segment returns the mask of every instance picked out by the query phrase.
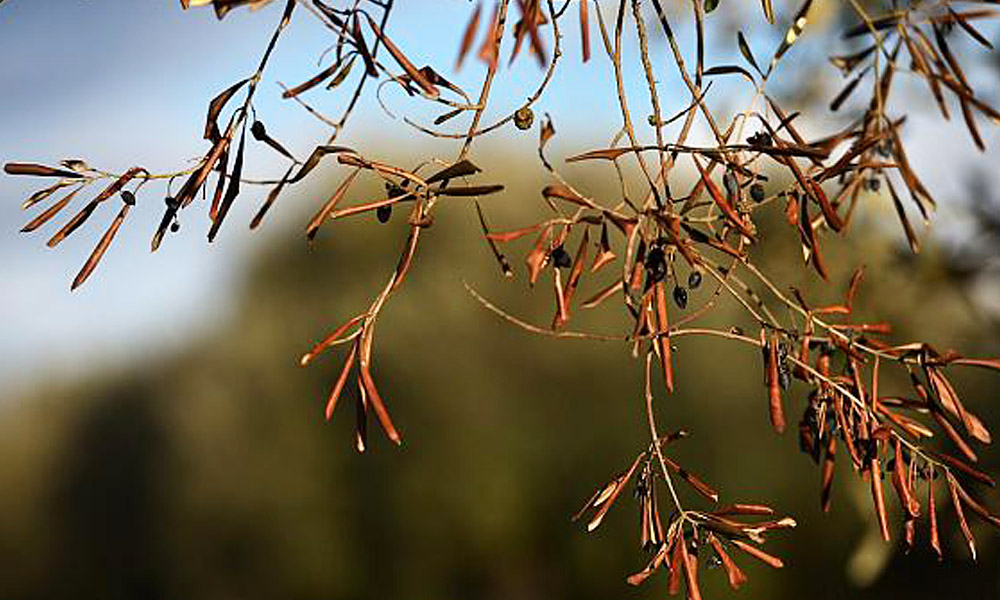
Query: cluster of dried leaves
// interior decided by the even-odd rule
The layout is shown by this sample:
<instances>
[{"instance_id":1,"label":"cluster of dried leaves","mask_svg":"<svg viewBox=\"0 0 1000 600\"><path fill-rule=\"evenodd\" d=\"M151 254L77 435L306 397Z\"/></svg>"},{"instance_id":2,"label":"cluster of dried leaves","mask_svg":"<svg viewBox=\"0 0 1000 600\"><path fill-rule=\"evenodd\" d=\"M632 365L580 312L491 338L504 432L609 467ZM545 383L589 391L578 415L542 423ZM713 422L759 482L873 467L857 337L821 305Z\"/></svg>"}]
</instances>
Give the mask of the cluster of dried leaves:
<instances>
[{"instance_id":1,"label":"cluster of dried leaves","mask_svg":"<svg viewBox=\"0 0 1000 600\"><path fill-rule=\"evenodd\" d=\"M901 76L923 79L945 119L956 104L976 146L983 147L976 116L1000 123L1000 114L975 93L949 40L958 34L993 49L973 23L997 15L997 10L971 6L998 2L894 2L885 14L869 15L861 4L850 2L860 24L843 33L858 49L829 59L849 80L829 105L833 112L868 88L859 118L819 139L807 139L795 125L800 113L786 111L767 91L767 84L809 24L810 0L788 15L777 14L769 0L760 3L770 25L786 17L790 24L768 62L759 62L741 31L735 42L745 64L707 65L704 33L719 2L690 0L696 43L693 53L683 51L661 0L644 8L638 0L576 1L496 0L486 22L481 2L472 8L466 30L457 43L459 68L474 50L486 72L476 100L429 65L418 68L387 33L393 1L286 0L282 16L254 74L236 82L210 101L204 134L211 147L193 169L157 175L136 166L117 176L72 159L56 167L24 163L6 164L6 173L56 179L24 202L27 210L59 192L67 192L22 229L34 232L63 211L83 189L109 182L48 241L52 247L81 227L104 202L120 196L122 206L73 283L74 289L88 279L122 225L144 184L157 179L184 180L176 193L167 193L165 213L151 241L154 252L178 222L178 214L203 196L213 223L207 236L213 241L242 189L246 132L289 162L249 226L257 227L285 188L302 180L331 156L347 173L305 228L310 241L327 222L371 211L384 223L396 208L408 207L408 234L396 268L369 307L344 323L302 357L303 366L337 345L348 349L326 405L327 419L354 377L357 450L365 450L369 406L390 441L402 442L373 377L372 352L375 327L384 304L402 285L440 200L457 196L474 199L485 237L505 276L515 273L502 249L533 237L523 250L529 284L550 278L555 305L550 325L534 325L502 310L470 287L468 291L486 307L517 326L546 336L620 340L644 365L646 410L651 442L626 471L598 489L577 517L589 514L587 530L596 529L624 490L632 485L641 512L640 544L652 557L645 568L627 579L637 586L661 568L669 572L668 591L700 599L699 566L720 563L734 589L747 580L731 553L737 551L779 568L783 562L760 548L767 532L796 525L764 505L736 503L717 508L719 492L668 457L669 445L686 434L660 435L653 381L660 378L667 396L674 391L673 344L685 336L711 336L760 348L768 417L778 434L787 428L785 400L794 379L808 390L798 428L801 447L820 467L822 507L829 509L837 450L870 489L883 538L891 538L883 480L887 475L903 514L902 538L912 546L919 519L927 519L927 544L941 556L935 481L950 505L974 557L975 546L966 513L1000 527L970 485L994 486L993 478L976 468L975 443L990 444L992 434L964 403L947 375L953 367L970 366L1000 370L1000 359L970 359L923 343L893 344L890 325L855 320L854 303L864 271L856 270L842 304L815 307L797 289L787 292L754 264L753 251L760 238L754 221L767 210L779 210L799 240L805 265L826 280L834 267L823 258L823 240L847 233L858 202L887 191L913 252L920 246L899 189L926 221L936 203L911 166L900 137L907 117L893 115L891 99ZM556 129L549 117L536 124L533 108L547 90L563 54L561 26L569 18L579 23L582 61L592 60L592 35L604 49L623 123L607 145L565 159L609 164L621 187L615 198L596 198L571 183L545 154ZM333 129L329 139L301 161L252 117L254 95L276 44L299 5L328 28L333 41L328 66L284 93ZM430 125L406 122L431 136L455 140L460 148L454 160L427 160L412 169L384 163L335 142L368 83L381 80L446 111ZM474 140L509 124L523 130L539 128L538 155L553 181L540 192L551 217L508 231L491 230L478 198L502 191L503 186L469 181L481 171L469 158ZM539 63L542 78L526 102L489 124L483 121L502 62L528 55ZM659 27L688 98L672 115L657 88L647 26ZM597 308L614 299L622 304L631 334L621 336L568 330L573 311ZM723 124L709 106L711 79L740 76L750 89L748 108ZM736 300L759 333L696 326L725 296ZM317 88L335 89L350 81L354 83L339 119L328 118L300 97ZM649 129L640 129L622 81L631 72L640 72L648 85ZM386 197L345 207L343 202L362 175L382 180ZM895 396L880 393L880 383L890 367L910 378L912 393ZM264 1L181 0L184 7L212 4L221 19L232 8ZM684 481L712 510L687 509L674 480ZM674 168L684 163L697 175L694 185L679 196ZM696 124L710 131L714 144L696 146L687 141ZM638 191L623 173L628 161L642 172ZM627 64L622 47L629 38L638 42L637 56ZM664 522L657 491L669 491L670 517ZM591 279L597 292L581 301L577 291ZM464 116L469 124L454 132L440 126ZM700 305L689 307L695 291L705 285ZM943 433L944 447L927 444Z\"/></svg>"}]
</instances>

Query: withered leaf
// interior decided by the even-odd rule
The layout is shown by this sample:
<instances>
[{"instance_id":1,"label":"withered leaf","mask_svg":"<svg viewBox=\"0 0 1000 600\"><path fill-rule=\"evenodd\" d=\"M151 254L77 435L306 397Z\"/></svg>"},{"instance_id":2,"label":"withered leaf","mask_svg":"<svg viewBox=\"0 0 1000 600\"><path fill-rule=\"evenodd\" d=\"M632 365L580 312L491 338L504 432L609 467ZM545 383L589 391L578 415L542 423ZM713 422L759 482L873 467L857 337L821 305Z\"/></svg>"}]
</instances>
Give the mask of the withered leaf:
<instances>
[{"instance_id":1,"label":"withered leaf","mask_svg":"<svg viewBox=\"0 0 1000 600\"><path fill-rule=\"evenodd\" d=\"M237 82L216 96L209 104L204 134L204 138L216 142L221 136L218 124L218 117L225 106L240 89L251 80L247 78Z\"/></svg>"},{"instance_id":2,"label":"withered leaf","mask_svg":"<svg viewBox=\"0 0 1000 600\"><path fill-rule=\"evenodd\" d=\"M362 169L358 168L351 171L334 193L321 208L310 221L306 228L307 239L312 240L317 233L320 226L324 223L340 202L361 170Z\"/></svg>"},{"instance_id":3,"label":"withered leaf","mask_svg":"<svg viewBox=\"0 0 1000 600\"><path fill-rule=\"evenodd\" d=\"M250 224L250 229L256 229L260 224L264 217L276 200L284 188L288 181L294 166L295 165L291 165L282 177L278 184L270 191L264 203L253 218Z\"/></svg>"},{"instance_id":4,"label":"withered leaf","mask_svg":"<svg viewBox=\"0 0 1000 600\"><path fill-rule=\"evenodd\" d=\"M123 204L119 212L106 232L92 252L88 259L74 280L71 286L71 290L74 290L84 283L94 270L113 240L124 220L127 216L131 208L130 204Z\"/></svg>"},{"instance_id":5,"label":"withered leaf","mask_svg":"<svg viewBox=\"0 0 1000 600\"><path fill-rule=\"evenodd\" d=\"M742 56L754 69L757 73L763 77L763 73L757 63L750 47L742 31L737 31L737 37L738 47Z\"/></svg>"},{"instance_id":6,"label":"withered leaf","mask_svg":"<svg viewBox=\"0 0 1000 600\"><path fill-rule=\"evenodd\" d=\"M444 181L460 177L470 176L482 171L469 160L465 159L435 173L424 181L429 185L440 181Z\"/></svg>"},{"instance_id":7,"label":"withered leaf","mask_svg":"<svg viewBox=\"0 0 1000 600\"><path fill-rule=\"evenodd\" d=\"M771 64L772 68L792 46L798 40L807 24L807 17L813 0L806 0L797 12L792 24L786 33L774 56Z\"/></svg>"},{"instance_id":8,"label":"withered leaf","mask_svg":"<svg viewBox=\"0 0 1000 600\"><path fill-rule=\"evenodd\" d=\"M229 176L229 183L221 203L219 209L216 219L212 223L208 235L209 242L213 242L233 203L239 194L243 168L245 144L246 132L244 128L240 138L240 142L237 151L232 170Z\"/></svg>"},{"instance_id":9,"label":"withered leaf","mask_svg":"<svg viewBox=\"0 0 1000 600\"><path fill-rule=\"evenodd\" d=\"M338 71L342 67L339 61L332 64L301 84L285 90L282 95L283 98L292 98L318 85Z\"/></svg>"},{"instance_id":10,"label":"withered leaf","mask_svg":"<svg viewBox=\"0 0 1000 600\"><path fill-rule=\"evenodd\" d=\"M474 40L479 23L481 15L482 3L478 2L470 19L465 29L459 51L458 57L456 61L456 70L462 69L461 68Z\"/></svg>"},{"instance_id":11,"label":"withered leaf","mask_svg":"<svg viewBox=\"0 0 1000 600\"><path fill-rule=\"evenodd\" d=\"M366 15L369 25L373 31L379 38L396 61L410 77L421 89L426 97L430 99L437 99L440 94L439 90L416 68L399 48L388 38L371 17Z\"/></svg>"},{"instance_id":12,"label":"withered leaf","mask_svg":"<svg viewBox=\"0 0 1000 600\"><path fill-rule=\"evenodd\" d=\"M32 163L25 163L11 162L4 165L4 172L10 175L17 175L47 177L56 177L74 179L78 179L84 177L80 173L63 169L59 169L38 164Z\"/></svg>"},{"instance_id":13,"label":"withered leaf","mask_svg":"<svg viewBox=\"0 0 1000 600\"><path fill-rule=\"evenodd\" d=\"M20 232L27 233L33 231L46 223L62 210L83 187L82 186L73 190L68 194L36 217L22 228Z\"/></svg>"},{"instance_id":14,"label":"withered leaf","mask_svg":"<svg viewBox=\"0 0 1000 600\"><path fill-rule=\"evenodd\" d=\"M436 190L435 193L442 196L467 197L473 197L493 194L504 190L505 186L498 184L492 185L466 186L449 187Z\"/></svg>"}]
</instances>

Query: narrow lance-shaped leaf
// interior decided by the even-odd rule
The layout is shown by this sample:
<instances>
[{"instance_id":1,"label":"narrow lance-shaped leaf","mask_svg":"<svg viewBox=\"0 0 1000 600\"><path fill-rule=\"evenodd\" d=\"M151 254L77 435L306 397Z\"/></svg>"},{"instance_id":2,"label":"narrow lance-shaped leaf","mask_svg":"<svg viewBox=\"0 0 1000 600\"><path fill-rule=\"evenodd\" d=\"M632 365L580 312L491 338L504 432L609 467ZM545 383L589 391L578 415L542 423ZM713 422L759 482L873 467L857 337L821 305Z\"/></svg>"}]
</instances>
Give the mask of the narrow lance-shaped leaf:
<instances>
[{"instance_id":1,"label":"narrow lance-shaped leaf","mask_svg":"<svg viewBox=\"0 0 1000 600\"><path fill-rule=\"evenodd\" d=\"M330 65L312 77L300 84L291 88L287 89L283 92L282 97L286 99L295 97L309 90L318 85L336 73L343 66L339 61Z\"/></svg>"},{"instance_id":2,"label":"narrow lance-shaped leaf","mask_svg":"<svg viewBox=\"0 0 1000 600\"><path fill-rule=\"evenodd\" d=\"M688 596L690 600L701 600L701 594L697 576L697 558L689 554L687 550L687 544L682 538L678 543L680 548L682 565L684 570L685 581L687 586Z\"/></svg>"},{"instance_id":3,"label":"narrow lance-shaped leaf","mask_svg":"<svg viewBox=\"0 0 1000 600\"><path fill-rule=\"evenodd\" d=\"M778 434L783 434L786 428L786 420L784 414L779 375L778 337L774 333L766 343L765 350L767 354L766 365L767 372L766 376L769 400L769 414L772 425Z\"/></svg>"},{"instance_id":4,"label":"narrow lance-shaped leaf","mask_svg":"<svg viewBox=\"0 0 1000 600\"><path fill-rule=\"evenodd\" d=\"M787 51L791 48L801 35L807 23L807 16L813 0L805 0L796 15L790 27L787 31L772 60L769 70L772 70L777 63Z\"/></svg>"},{"instance_id":5,"label":"narrow lance-shaped leaf","mask_svg":"<svg viewBox=\"0 0 1000 600\"><path fill-rule=\"evenodd\" d=\"M733 206L729 203L711 177L703 167L696 157L691 156L700 174L701 180L715 203L722 211L726 218L731 223L744 235L753 240L756 235L737 213Z\"/></svg>"},{"instance_id":6,"label":"narrow lance-shaped leaf","mask_svg":"<svg viewBox=\"0 0 1000 600\"><path fill-rule=\"evenodd\" d=\"M988 49L993 50L993 44L988 40L973 27L962 14L956 12L949 7L948 11L953 21L958 23L962 29L980 44Z\"/></svg>"},{"instance_id":7,"label":"narrow lance-shaped leaf","mask_svg":"<svg viewBox=\"0 0 1000 600\"><path fill-rule=\"evenodd\" d=\"M356 62L357 54L351 56L326 86L328 90L336 88L344 82L353 70L353 66Z\"/></svg>"},{"instance_id":8,"label":"narrow lance-shaped leaf","mask_svg":"<svg viewBox=\"0 0 1000 600\"><path fill-rule=\"evenodd\" d=\"M456 70L460 70L475 38L475 34L478 28L481 14L482 2L478 2L466 27L461 43L458 57L456 61Z\"/></svg>"},{"instance_id":9,"label":"narrow lance-shaped leaf","mask_svg":"<svg viewBox=\"0 0 1000 600\"><path fill-rule=\"evenodd\" d=\"M748 543L741 540L734 539L730 541L740 549L748 554L770 566L773 568L781 568L785 565L782 560Z\"/></svg>"},{"instance_id":10,"label":"narrow lance-shaped leaf","mask_svg":"<svg viewBox=\"0 0 1000 600\"><path fill-rule=\"evenodd\" d=\"M222 201L219 207L219 211L217 217L213 222L208 233L208 238L209 242L213 242L233 203L239 194L244 160L244 156L246 132L245 128L241 134L240 141L232 170L229 176L229 183Z\"/></svg>"},{"instance_id":11,"label":"narrow lance-shaped leaf","mask_svg":"<svg viewBox=\"0 0 1000 600\"><path fill-rule=\"evenodd\" d=\"M954 511L964 537L969 548L972 559L975 561L977 557L977 553L973 536L965 517L958 491L959 484L950 472L945 471L947 485L948 485Z\"/></svg>"},{"instance_id":12,"label":"narrow lance-shaped leaf","mask_svg":"<svg viewBox=\"0 0 1000 600\"><path fill-rule=\"evenodd\" d=\"M674 392L674 383L671 344L669 332L669 321L668 316L665 283L661 280L655 284L656 319L657 325L654 341L659 354L665 386L669 394Z\"/></svg>"},{"instance_id":13,"label":"narrow lance-shaped leaf","mask_svg":"<svg viewBox=\"0 0 1000 600\"><path fill-rule=\"evenodd\" d=\"M482 171L481 169L468 160L463 160L440 171L435 173L424 181L429 185L441 181L445 181L461 177L471 176Z\"/></svg>"},{"instance_id":14,"label":"narrow lance-shaped leaf","mask_svg":"<svg viewBox=\"0 0 1000 600\"><path fill-rule=\"evenodd\" d=\"M355 407L355 444L356 450L360 453L365 452L367 445L367 408L368 404L367 393L362 382L360 372L356 376L356 386L358 391L357 400Z\"/></svg>"},{"instance_id":15,"label":"narrow lance-shaped leaf","mask_svg":"<svg viewBox=\"0 0 1000 600\"><path fill-rule=\"evenodd\" d=\"M325 409L325 419L331 420L337 403L348 379L358 351L357 344L353 344L350 352L349 352L337 381L329 396Z\"/></svg>"},{"instance_id":16,"label":"narrow lance-shaped leaf","mask_svg":"<svg viewBox=\"0 0 1000 600\"><path fill-rule=\"evenodd\" d=\"M908 217L900 199L891 180L886 179L887 186L898 218L904 230L910 249L915 254L920 252L920 243L911 225Z\"/></svg>"},{"instance_id":17,"label":"narrow lance-shaped leaf","mask_svg":"<svg viewBox=\"0 0 1000 600\"><path fill-rule=\"evenodd\" d=\"M226 105L241 88L251 80L248 78L237 82L216 96L209 104L204 133L204 138L216 142L221 136L218 124L218 117Z\"/></svg>"},{"instance_id":18,"label":"narrow lance-shaped leaf","mask_svg":"<svg viewBox=\"0 0 1000 600\"><path fill-rule=\"evenodd\" d=\"M830 103L829 109L834 112L838 111L842 105L857 87L868 71L866 68L851 79Z\"/></svg>"},{"instance_id":19,"label":"narrow lance-shaped leaf","mask_svg":"<svg viewBox=\"0 0 1000 600\"><path fill-rule=\"evenodd\" d=\"M940 543L937 519L934 489L934 481L936 472L932 471L926 475L928 475L927 479L928 483L928 507L929 533L929 543L937 555L939 560L943 559L942 549Z\"/></svg>"},{"instance_id":20,"label":"narrow lance-shaped leaf","mask_svg":"<svg viewBox=\"0 0 1000 600\"><path fill-rule=\"evenodd\" d=\"M80 173L33 163L23 163L12 162L4 164L4 172L10 175L16 175L46 177L56 177L74 179L78 179L84 177Z\"/></svg>"},{"instance_id":21,"label":"narrow lance-shaped leaf","mask_svg":"<svg viewBox=\"0 0 1000 600\"><path fill-rule=\"evenodd\" d=\"M590 33L588 13L588 4L589 0L579 0L579 19L581 35L581 47L582 59L584 63L588 62L591 54Z\"/></svg>"},{"instance_id":22,"label":"narrow lance-shaped leaf","mask_svg":"<svg viewBox=\"0 0 1000 600\"><path fill-rule=\"evenodd\" d=\"M366 15L370 27L381 40L389 52L406 73L414 80L421 89L426 97L430 99L437 99L440 95L439 91L409 60L405 55L381 30L372 18Z\"/></svg>"},{"instance_id":23,"label":"narrow lance-shaped leaf","mask_svg":"<svg viewBox=\"0 0 1000 600\"><path fill-rule=\"evenodd\" d=\"M738 47L742 56L754 69L762 78L765 75L758 65L750 47L742 31L738 31L737 34Z\"/></svg>"},{"instance_id":24,"label":"narrow lance-shaped leaf","mask_svg":"<svg viewBox=\"0 0 1000 600\"><path fill-rule=\"evenodd\" d=\"M62 180L53 185L35 192L21 205L22 210L26 210L50 197L52 195L59 190L75 183L74 181L68 180Z\"/></svg>"},{"instance_id":25,"label":"narrow lance-shaped leaf","mask_svg":"<svg viewBox=\"0 0 1000 600\"><path fill-rule=\"evenodd\" d=\"M770 24L774 24L775 20L773 7L772 0L761 0L762 8L766 19Z\"/></svg>"},{"instance_id":26,"label":"narrow lance-shaped leaf","mask_svg":"<svg viewBox=\"0 0 1000 600\"><path fill-rule=\"evenodd\" d=\"M80 186L70 192L65 196L33 219L20 230L24 233L32 232L46 223L59 213L85 186Z\"/></svg>"},{"instance_id":27,"label":"narrow lance-shaped leaf","mask_svg":"<svg viewBox=\"0 0 1000 600\"><path fill-rule=\"evenodd\" d=\"M725 551L722 545L714 535L709 535L709 541L712 546L715 553L721 562L726 572L729 583L733 590L738 590L740 586L747 581L747 577L731 558Z\"/></svg>"},{"instance_id":28,"label":"narrow lance-shaped leaf","mask_svg":"<svg viewBox=\"0 0 1000 600\"><path fill-rule=\"evenodd\" d=\"M291 165L282 177L278 184L270 191L265 201L253 218L250 224L250 229L255 229L259 226L267 212L268 212L286 185L295 165Z\"/></svg>"},{"instance_id":29,"label":"narrow lance-shaped leaf","mask_svg":"<svg viewBox=\"0 0 1000 600\"><path fill-rule=\"evenodd\" d=\"M378 72L374 60L368 48L360 29L360 20L355 12L351 32L352 38L355 42L355 46L361 55L366 67L366 74L371 77L378 77Z\"/></svg>"},{"instance_id":30,"label":"narrow lance-shaped leaf","mask_svg":"<svg viewBox=\"0 0 1000 600\"><path fill-rule=\"evenodd\" d=\"M128 203L122 205L121 209L102 238L94 249L86 262L72 283L71 290L74 290L84 283L94 270L110 245L129 212L131 207Z\"/></svg>"},{"instance_id":31,"label":"narrow lance-shaped leaf","mask_svg":"<svg viewBox=\"0 0 1000 600\"><path fill-rule=\"evenodd\" d=\"M360 364L361 382L367 397L374 409L377 417L388 438L397 445L401 445L402 441L400 436L391 420L387 409L376 387L370 372L370 367L366 359L363 355L360 360Z\"/></svg>"},{"instance_id":32,"label":"narrow lance-shaped leaf","mask_svg":"<svg viewBox=\"0 0 1000 600\"><path fill-rule=\"evenodd\" d=\"M319 228L329 217L333 212L342 199L361 170L362 169L358 168L351 171L334 193L314 216L310 221L306 229L307 239L311 240L315 238Z\"/></svg>"},{"instance_id":33,"label":"narrow lance-shaped leaf","mask_svg":"<svg viewBox=\"0 0 1000 600\"><path fill-rule=\"evenodd\" d=\"M313 170L317 167L323 158L331 154L338 155L346 153L355 154L355 151L348 147L342 146L322 145L324 146L317 146L292 178L288 180L288 183L296 183L301 180Z\"/></svg>"},{"instance_id":34,"label":"narrow lance-shaped leaf","mask_svg":"<svg viewBox=\"0 0 1000 600\"><path fill-rule=\"evenodd\" d=\"M876 514L883 540L890 541L890 536L888 524L888 518L886 510L883 491L880 464L876 455L869 464L871 484ZM870 443L878 443L873 441Z\"/></svg>"}]
</instances>

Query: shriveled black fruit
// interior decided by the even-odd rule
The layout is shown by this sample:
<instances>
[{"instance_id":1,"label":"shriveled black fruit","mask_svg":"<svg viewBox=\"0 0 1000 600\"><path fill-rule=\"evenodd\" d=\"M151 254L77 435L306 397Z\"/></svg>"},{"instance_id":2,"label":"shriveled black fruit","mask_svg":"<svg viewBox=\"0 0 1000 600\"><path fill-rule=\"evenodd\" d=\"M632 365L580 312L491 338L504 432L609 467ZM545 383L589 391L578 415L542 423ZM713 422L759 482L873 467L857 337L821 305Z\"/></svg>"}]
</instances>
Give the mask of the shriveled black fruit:
<instances>
[{"instance_id":1,"label":"shriveled black fruit","mask_svg":"<svg viewBox=\"0 0 1000 600\"><path fill-rule=\"evenodd\" d=\"M702 274L698 271L693 271L689 274L688 281L688 287L693 290L699 288L702 282Z\"/></svg>"},{"instance_id":2,"label":"shriveled black fruit","mask_svg":"<svg viewBox=\"0 0 1000 600\"><path fill-rule=\"evenodd\" d=\"M650 282L655 283L665 279L667 272L667 268L665 258L665 254L662 248L658 245L654 245L649 249L644 258L644 265L647 271L647 276Z\"/></svg>"},{"instance_id":3,"label":"shriveled black fruit","mask_svg":"<svg viewBox=\"0 0 1000 600\"><path fill-rule=\"evenodd\" d=\"M130 206L134 206L136 203L136 199L133 192L126 190L121 191L121 196L124 203Z\"/></svg>"},{"instance_id":4,"label":"shriveled black fruit","mask_svg":"<svg viewBox=\"0 0 1000 600\"><path fill-rule=\"evenodd\" d=\"M673 291L673 298L678 307L682 309L686 309L688 302L688 294L686 288L680 286L676 286Z\"/></svg>"},{"instance_id":5,"label":"shriveled black fruit","mask_svg":"<svg viewBox=\"0 0 1000 600\"><path fill-rule=\"evenodd\" d=\"M179 231L180 227L180 223L176 221L175 221L171 223L170 228L171 233L176 233Z\"/></svg>"},{"instance_id":6,"label":"shriveled black fruit","mask_svg":"<svg viewBox=\"0 0 1000 600\"><path fill-rule=\"evenodd\" d=\"M572 264L572 259L561 244L552 251L551 256L554 265L558 268L569 268Z\"/></svg>"},{"instance_id":7,"label":"shriveled black fruit","mask_svg":"<svg viewBox=\"0 0 1000 600\"><path fill-rule=\"evenodd\" d=\"M753 183L750 188L750 195L753 200L758 203L762 202L766 196L765 190L762 184L758 183Z\"/></svg>"},{"instance_id":8,"label":"shriveled black fruit","mask_svg":"<svg viewBox=\"0 0 1000 600\"><path fill-rule=\"evenodd\" d=\"M773 142L772 138L767 132L761 131L750 136L747 140L750 146L766 147L771 146Z\"/></svg>"},{"instance_id":9,"label":"shriveled black fruit","mask_svg":"<svg viewBox=\"0 0 1000 600\"><path fill-rule=\"evenodd\" d=\"M391 217L392 213L392 205L384 205L377 208L376 213L377 218L380 223L384 223L388 222Z\"/></svg>"},{"instance_id":10,"label":"shriveled black fruit","mask_svg":"<svg viewBox=\"0 0 1000 600\"><path fill-rule=\"evenodd\" d=\"M265 125L259 120L254 122L251 126L250 131L255 140L262 141L267 137Z\"/></svg>"}]
</instances>

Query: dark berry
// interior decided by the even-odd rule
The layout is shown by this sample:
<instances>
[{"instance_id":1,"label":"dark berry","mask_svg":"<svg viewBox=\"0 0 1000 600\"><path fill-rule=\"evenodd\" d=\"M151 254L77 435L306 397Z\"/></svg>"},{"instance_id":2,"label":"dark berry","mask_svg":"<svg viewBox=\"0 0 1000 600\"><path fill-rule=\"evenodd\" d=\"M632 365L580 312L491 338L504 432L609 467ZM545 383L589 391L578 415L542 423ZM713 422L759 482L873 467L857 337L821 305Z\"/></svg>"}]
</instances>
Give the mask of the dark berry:
<instances>
[{"instance_id":1,"label":"dark berry","mask_svg":"<svg viewBox=\"0 0 1000 600\"><path fill-rule=\"evenodd\" d=\"M652 246L644 258L644 264L647 271L647 275L650 282L655 283L665 279L667 272L667 268L664 251L660 246Z\"/></svg>"},{"instance_id":2,"label":"dark berry","mask_svg":"<svg viewBox=\"0 0 1000 600\"><path fill-rule=\"evenodd\" d=\"M688 281L688 287L693 290L698 288L702 282L702 276L701 272L697 271L693 271L689 274Z\"/></svg>"},{"instance_id":3,"label":"dark berry","mask_svg":"<svg viewBox=\"0 0 1000 600\"><path fill-rule=\"evenodd\" d=\"M176 233L180 230L180 226L179 222L175 221L171 223L170 228L171 233Z\"/></svg>"},{"instance_id":4,"label":"dark berry","mask_svg":"<svg viewBox=\"0 0 1000 600\"><path fill-rule=\"evenodd\" d=\"M766 132L761 131L749 137L747 141L751 146L755 146L762 147L771 146L773 142L771 136Z\"/></svg>"},{"instance_id":5,"label":"dark berry","mask_svg":"<svg viewBox=\"0 0 1000 600\"><path fill-rule=\"evenodd\" d=\"M265 125L260 121L255 121L251 126L250 130L252 135L256 140L261 141L267 137Z\"/></svg>"},{"instance_id":6,"label":"dark berry","mask_svg":"<svg viewBox=\"0 0 1000 600\"><path fill-rule=\"evenodd\" d=\"M126 190L121 191L121 196L124 203L130 206L134 206L136 203L136 199L133 192Z\"/></svg>"},{"instance_id":7,"label":"dark berry","mask_svg":"<svg viewBox=\"0 0 1000 600\"><path fill-rule=\"evenodd\" d=\"M673 298L678 307L682 309L686 309L688 302L688 294L686 288L680 286L676 286L673 291Z\"/></svg>"},{"instance_id":8,"label":"dark berry","mask_svg":"<svg viewBox=\"0 0 1000 600\"><path fill-rule=\"evenodd\" d=\"M646 269L653 269L657 264L665 261L665 254L662 248L658 245L653 245L645 255L643 258Z\"/></svg>"},{"instance_id":9,"label":"dark berry","mask_svg":"<svg viewBox=\"0 0 1000 600\"><path fill-rule=\"evenodd\" d=\"M376 212L377 218L380 223L384 223L388 222L392 214L392 205L383 205L378 207Z\"/></svg>"},{"instance_id":10,"label":"dark berry","mask_svg":"<svg viewBox=\"0 0 1000 600\"><path fill-rule=\"evenodd\" d=\"M765 199L766 195L765 190L762 184L758 183L753 183L750 188L750 194L752 199L756 202L761 202Z\"/></svg>"},{"instance_id":11,"label":"dark berry","mask_svg":"<svg viewBox=\"0 0 1000 600\"><path fill-rule=\"evenodd\" d=\"M551 256L554 265L558 268L569 268L572 263L572 259L561 244L552 251Z\"/></svg>"}]
</instances>

